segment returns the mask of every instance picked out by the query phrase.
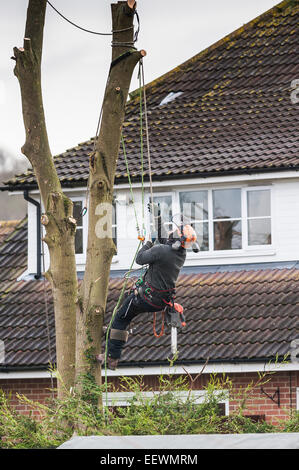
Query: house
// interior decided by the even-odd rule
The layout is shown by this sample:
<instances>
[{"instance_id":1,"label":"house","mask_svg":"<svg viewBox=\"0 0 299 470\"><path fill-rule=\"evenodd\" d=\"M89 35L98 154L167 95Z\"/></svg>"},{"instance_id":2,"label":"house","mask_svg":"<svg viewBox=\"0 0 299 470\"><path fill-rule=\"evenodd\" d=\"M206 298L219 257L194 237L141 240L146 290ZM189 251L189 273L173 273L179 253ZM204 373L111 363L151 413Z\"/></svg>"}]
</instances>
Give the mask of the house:
<instances>
[{"instance_id":1,"label":"house","mask_svg":"<svg viewBox=\"0 0 299 470\"><path fill-rule=\"evenodd\" d=\"M185 307L187 327L177 333L178 357L172 370L176 374L184 373L184 368L195 377L206 363L205 369L194 385L199 394L211 373L227 373L236 385L245 386L265 370L276 371L268 384L256 390L247 412L274 422L299 408L299 219L299 192L298 111L296 88L299 71L296 50L296 26L299 14L298 2L286 0L146 86L154 201L161 204L167 225L171 226L171 216L182 211L190 218L197 232L200 248L199 253L189 252L177 288L177 298ZM5 183L5 188L13 193L23 192L28 204L28 215L0 245L1 282L0 287L0 339L2 343L2 358L0 366L0 388L22 392L33 398L46 399L50 382L48 362L55 362L55 331L50 286L42 279L43 257L48 264L47 252L42 256L38 221L41 208L34 174L30 170ZM136 319L118 369L108 372L108 379L118 385L120 375L143 375L145 384L155 387L159 373L169 373L172 342L169 327L161 338L153 336L152 313ZM109 320L137 245L135 222L123 152L120 148L115 185L115 199L113 219L113 236L117 244L117 255L113 258L105 324ZM76 246L78 278L83 278L88 218L79 216L85 200L89 156L95 140L91 139L55 157L55 164L64 189L73 200L78 223ZM138 92L132 92L128 104L123 131L136 204L141 215L140 153ZM145 199L149 201L149 171L145 161ZM224 404L224 413L232 413L237 403L228 399ZM283 360L288 353L288 363Z\"/></svg>"}]
</instances>

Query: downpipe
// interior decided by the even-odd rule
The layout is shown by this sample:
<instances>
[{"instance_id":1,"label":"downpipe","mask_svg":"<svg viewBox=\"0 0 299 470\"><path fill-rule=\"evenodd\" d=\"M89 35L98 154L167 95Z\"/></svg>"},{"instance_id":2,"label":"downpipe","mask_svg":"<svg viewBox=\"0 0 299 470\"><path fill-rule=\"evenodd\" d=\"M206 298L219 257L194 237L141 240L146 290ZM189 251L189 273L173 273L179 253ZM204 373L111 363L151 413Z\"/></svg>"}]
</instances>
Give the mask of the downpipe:
<instances>
[{"instance_id":1,"label":"downpipe","mask_svg":"<svg viewBox=\"0 0 299 470\"><path fill-rule=\"evenodd\" d=\"M36 206L36 216L37 220L36 224L37 228L36 227L37 248L37 253L36 251L37 259L36 274L34 275L35 279L40 279L41 277L41 254L42 256L41 249L41 206L39 202L29 196L29 192L28 190L24 190L23 195L25 200L32 204Z\"/></svg>"}]
</instances>

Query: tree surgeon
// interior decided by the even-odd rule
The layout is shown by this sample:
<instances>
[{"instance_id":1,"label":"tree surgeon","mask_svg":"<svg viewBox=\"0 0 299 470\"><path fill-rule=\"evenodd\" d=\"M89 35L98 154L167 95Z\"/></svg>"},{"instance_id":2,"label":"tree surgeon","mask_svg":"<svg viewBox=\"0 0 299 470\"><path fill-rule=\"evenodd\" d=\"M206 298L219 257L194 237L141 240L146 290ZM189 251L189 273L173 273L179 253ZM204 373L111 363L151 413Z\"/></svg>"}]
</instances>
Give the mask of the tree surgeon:
<instances>
[{"instance_id":1,"label":"tree surgeon","mask_svg":"<svg viewBox=\"0 0 299 470\"><path fill-rule=\"evenodd\" d=\"M117 312L113 320L108 340L107 367L115 371L121 356L123 348L128 339L128 328L132 320L141 313L162 311L168 306L177 308L178 304L174 303L175 291L176 284L180 271L184 264L186 257L186 249L192 246L195 251L194 245L196 241L196 235L194 229L189 225L184 225L163 237L159 236L158 243L153 244L152 240L148 240L139 251L136 257L136 263L140 265L149 265L143 277L136 283L135 287L129 294ZM102 364L105 362L105 353L96 355L96 360Z\"/></svg>"}]
</instances>

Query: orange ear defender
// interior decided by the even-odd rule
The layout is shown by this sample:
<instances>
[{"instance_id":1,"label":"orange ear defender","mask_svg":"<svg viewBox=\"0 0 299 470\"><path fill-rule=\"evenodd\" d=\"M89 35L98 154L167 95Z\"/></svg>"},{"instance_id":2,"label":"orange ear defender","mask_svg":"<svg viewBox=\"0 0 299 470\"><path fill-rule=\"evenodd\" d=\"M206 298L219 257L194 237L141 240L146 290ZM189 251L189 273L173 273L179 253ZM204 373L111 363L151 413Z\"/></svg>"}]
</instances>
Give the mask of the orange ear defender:
<instances>
[{"instance_id":1,"label":"orange ear defender","mask_svg":"<svg viewBox=\"0 0 299 470\"><path fill-rule=\"evenodd\" d=\"M177 231L179 236L181 240L181 246L184 247L185 245L185 243L195 243L197 239L196 233L192 226L190 225L184 225L182 229L182 232L179 228Z\"/></svg>"}]
</instances>

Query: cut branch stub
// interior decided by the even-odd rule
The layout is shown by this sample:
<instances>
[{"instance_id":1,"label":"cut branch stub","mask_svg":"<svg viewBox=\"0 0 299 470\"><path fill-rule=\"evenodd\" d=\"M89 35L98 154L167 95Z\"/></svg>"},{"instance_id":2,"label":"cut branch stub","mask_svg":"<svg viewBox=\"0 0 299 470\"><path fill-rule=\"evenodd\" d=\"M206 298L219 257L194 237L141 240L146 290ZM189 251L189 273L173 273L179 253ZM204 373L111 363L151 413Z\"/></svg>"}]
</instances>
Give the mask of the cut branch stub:
<instances>
[{"instance_id":1,"label":"cut branch stub","mask_svg":"<svg viewBox=\"0 0 299 470\"><path fill-rule=\"evenodd\" d=\"M46 226L47 224L48 226L49 221L48 216L45 214L44 213L41 217L41 223Z\"/></svg>"}]
</instances>

